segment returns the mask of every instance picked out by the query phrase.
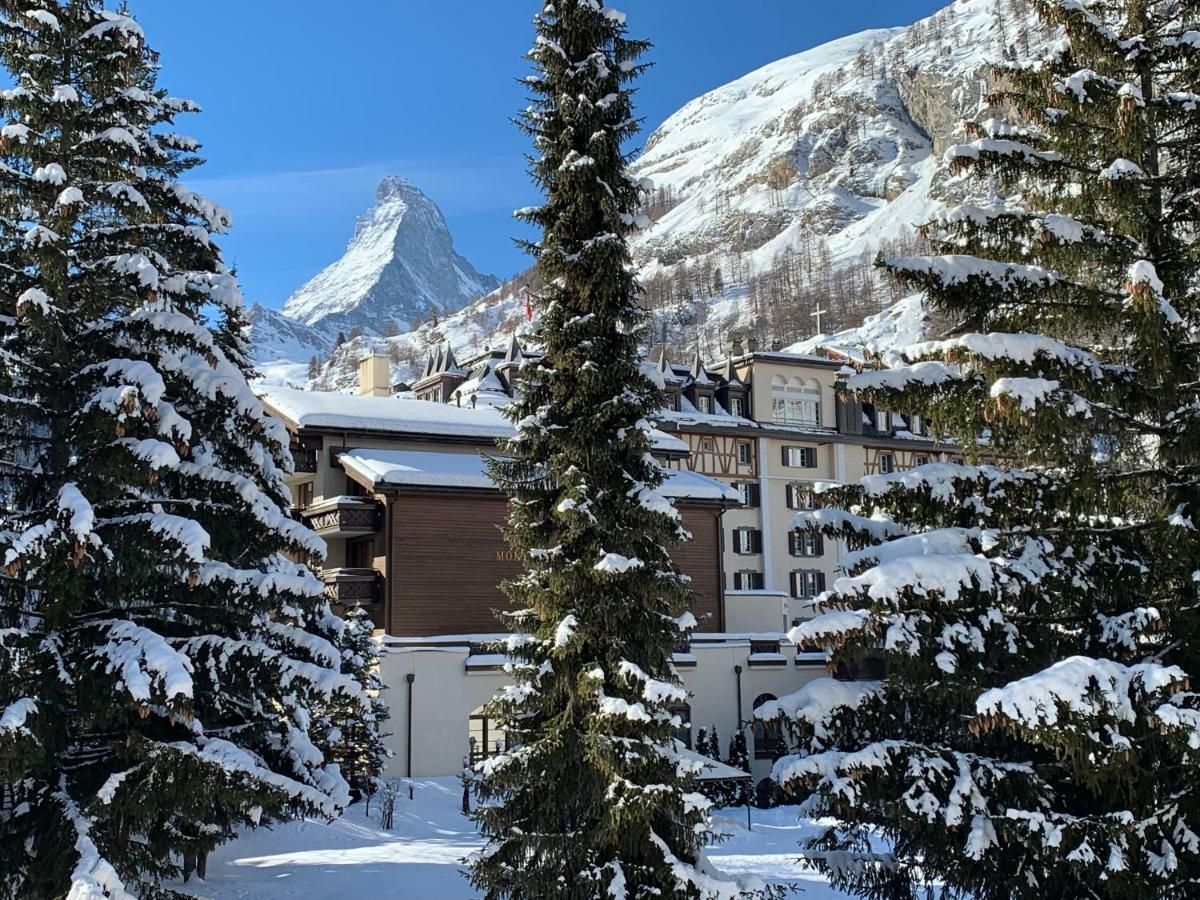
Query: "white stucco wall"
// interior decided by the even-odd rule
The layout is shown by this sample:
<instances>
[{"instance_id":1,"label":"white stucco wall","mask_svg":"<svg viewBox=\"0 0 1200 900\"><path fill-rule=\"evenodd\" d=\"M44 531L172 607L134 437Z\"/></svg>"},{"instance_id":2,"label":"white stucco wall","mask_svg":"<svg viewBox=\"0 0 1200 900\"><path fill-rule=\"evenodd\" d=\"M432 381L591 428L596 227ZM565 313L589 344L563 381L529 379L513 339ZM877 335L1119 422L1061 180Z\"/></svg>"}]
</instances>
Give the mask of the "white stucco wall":
<instances>
[{"instance_id":1,"label":"white stucco wall","mask_svg":"<svg viewBox=\"0 0 1200 900\"><path fill-rule=\"evenodd\" d=\"M419 777L459 775L469 750L468 717L508 680L502 671L468 671L468 647L391 646L381 659L381 675L391 718L387 721L388 743L394 754L387 771L389 777L408 776L408 675L412 673L412 776ZM700 727L716 727L724 750L738 725L738 679L734 666L741 666L741 714L748 721L754 699L765 692L781 697L826 672L822 666L794 666L794 650L782 646L786 665L761 668L750 663L750 636L713 639L707 634L703 643L693 643L694 667L679 667L680 677L691 695L692 739ZM771 768L769 760L752 760L755 781L766 776ZM753 756L753 746L748 730L747 739Z\"/></svg>"}]
</instances>

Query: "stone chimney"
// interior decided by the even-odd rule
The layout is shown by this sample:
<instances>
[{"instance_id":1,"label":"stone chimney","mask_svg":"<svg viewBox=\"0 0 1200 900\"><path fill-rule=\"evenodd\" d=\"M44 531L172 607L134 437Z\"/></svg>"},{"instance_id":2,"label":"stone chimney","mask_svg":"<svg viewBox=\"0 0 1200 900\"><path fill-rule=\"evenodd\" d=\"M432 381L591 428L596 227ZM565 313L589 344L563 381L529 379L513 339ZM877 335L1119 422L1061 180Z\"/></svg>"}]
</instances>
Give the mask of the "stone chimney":
<instances>
[{"instance_id":1,"label":"stone chimney","mask_svg":"<svg viewBox=\"0 0 1200 900\"><path fill-rule=\"evenodd\" d=\"M360 361L358 370L359 388L358 394L364 396L387 397L391 395L390 374L390 364L389 357L384 354L373 353Z\"/></svg>"}]
</instances>

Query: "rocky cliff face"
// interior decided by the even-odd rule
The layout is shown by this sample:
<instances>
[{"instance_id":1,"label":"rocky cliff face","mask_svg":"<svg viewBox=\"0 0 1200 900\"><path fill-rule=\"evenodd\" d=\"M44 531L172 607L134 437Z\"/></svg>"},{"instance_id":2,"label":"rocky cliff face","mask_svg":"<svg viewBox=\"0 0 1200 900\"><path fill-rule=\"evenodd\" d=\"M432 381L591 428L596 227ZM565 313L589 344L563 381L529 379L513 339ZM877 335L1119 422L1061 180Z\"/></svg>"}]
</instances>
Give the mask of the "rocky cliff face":
<instances>
[{"instance_id":1,"label":"rocky cliff face","mask_svg":"<svg viewBox=\"0 0 1200 900\"><path fill-rule=\"evenodd\" d=\"M375 205L359 219L344 256L299 289L283 306L283 315L327 333L359 327L368 333L379 333L392 321L402 330L408 330L412 320L423 321L431 312L441 314L457 310L500 285L496 277L478 273L468 260L457 253L440 209L412 183L394 176L384 179L377 191Z\"/></svg>"}]
</instances>

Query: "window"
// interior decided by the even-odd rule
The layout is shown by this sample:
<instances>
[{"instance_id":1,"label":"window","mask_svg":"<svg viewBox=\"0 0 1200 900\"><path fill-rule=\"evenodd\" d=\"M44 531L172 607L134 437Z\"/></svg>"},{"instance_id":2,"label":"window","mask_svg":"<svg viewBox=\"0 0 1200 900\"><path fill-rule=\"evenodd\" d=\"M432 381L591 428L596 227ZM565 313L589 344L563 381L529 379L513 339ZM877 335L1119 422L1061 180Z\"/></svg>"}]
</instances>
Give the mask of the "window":
<instances>
[{"instance_id":1,"label":"window","mask_svg":"<svg viewBox=\"0 0 1200 900\"><path fill-rule=\"evenodd\" d=\"M670 395L670 405L672 410L677 412L681 410L681 399L679 393L672 392Z\"/></svg>"},{"instance_id":2,"label":"window","mask_svg":"<svg viewBox=\"0 0 1200 900\"><path fill-rule=\"evenodd\" d=\"M706 438L702 440L702 451L710 453L714 451L714 441L710 438Z\"/></svg>"},{"instance_id":3,"label":"window","mask_svg":"<svg viewBox=\"0 0 1200 900\"><path fill-rule=\"evenodd\" d=\"M806 530L796 530L789 533L789 553L795 557L818 557L824 554L823 536Z\"/></svg>"},{"instance_id":4,"label":"window","mask_svg":"<svg viewBox=\"0 0 1200 900\"><path fill-rule=\"evenodd\" d=\"M889 412L882 410L877 410L875 417L875 422L876 430L881 433L886 433L890 431L891 427L891 418Z\"/></svg>"},{"instance_id":5,"label":"window","mask_svg":"<svg viewBox=\"0 0 1200 900\"><path fill-rule=\"evenodd\" d=\"M712 401L710 397L706 396L699 396L697 399L697 407L701 413L708 414L712 412Z\"/></svg>"},{"instance_id":6,"label":"window","mask_svg":"<svg viewBox=\"0 0 1200 900\"><path fill-rule=\"evenodd\" d=\"M743 591L748 591L763 590L765 585L763 573L751 570L741 570L734 573L734 590Z\"/></svg>"},{"instance_id":7,"label":"window","mask_svg":"<svg viewBox=\"0 0 1200 900\"><path fill-rule=\"evenodd\" d=\"M754 482L739 482L734 485L735 488L741 495L743 503L748 507L753 508L760 506L760 487L758 483Z\"/></svg>"},{"instance_id":8,"label":"window","mask_svg":"<svg viewBox=\"0 0 1200 900\"><path fill-rule=\"evenodd\" d=\"M479 707L470 715L468 733L469 757L472 764L510 749L507 736L501 724L483 714L483 707Z\"/></svg>"},{"instance_id":9,"label":"window","mask_svg":"<svg viewBox=\"0 0 1200 900\"><path fill-rule=\"evenodd\" d=\"M729 411L730 415L740 417L744 415L744 402L742 398L738 397L729 397Z\"/></svg>"},{"instance_id":10,"label":"window","mask_svg":"<svg viewBox=\"0 0 1200 900\"><path fill-rule=\"evenodd\" d=\"M811 599L825 591L825 574L818 570L796 570L791 573L791 594L794 598L803 599Z\"/></svg>"},{"instance_id":11,"label":"window","mask_svg":"<svg viewBox=\"0 0 1200 900\"><path fill-rule=\"evenodd\" d=\"M895 465L894 456L890 453L882 453L879 457L879 467L881 473L888 474L895 471Z\"/></svg>"},{"instance_id":12,"label":"window","mask_svg":"<svg viewBox=\"0 0 1200 900\"><path fill-rule=\"evenodd\" d=\"M926 455L917 455L914 459L914 464L917 466L921 466L928 465L930 461L929 457Z\"/></svg>"},{"instance_id":13,"label":"window","mask_svg":"<svg viewBox=\"0 0 1200 900\"><path fill-rule=\"evenodd\" d=\"M762 553L762 534L760 530L747 527L740 527L733 530L733 548L735 553L741 555L750 555Z\"/></svg>"},{"instance_id":14,"label":"window","mask_svg":"<svg viewBox=\"0 0 1200 900\"><path fill-rule=\"evenodd\" d=\"M778 375L772 377L772 410L773 420L779 424L819 426L821 421L821 385L815 380L804 381L794 376L786 379Z\"/></svg>"},{"instance_id":15,"label":"window","mask_svg":"<svg viewBox=\"0 0 1200 900\"><path fill-rule=\"evenodd\" d=\"M923 422L920 415L914 414L909 417L909 430L914 434L920 435L923 434Z\"/></svg>"},{"instance_id":16,"label":"window","mask_svg":"<svg viewBox=\"0 0 1200 900\"><path fill-rule=\"evenodd\" d=\"M817 452L815 448L797 447L783 447L783 464L788 467L803 468L817 468Z\"/></svg>"},{"instance_id":17,"label":"window","mask_svg":"<svg viewBox=\"0 0 1200 900\"><path fill-rule=\"evenodd\" d=\"M374 542L373 537L359 540L348 541L346 547L346 567L364 569L373 567L374 557Z\"/></svg>"},{"instance_id":18,"label":"window","mask_svg":"<svg viewBox=\"0 0 1200 900\"><path fill-rule=\"evenodd\" d=\"M747 441L739 441L737 444L737 455L739 464L751 464L753 451L752 444Z\"/></svg>"},{"instance_id":19,"label":"window","mask_svg":"<svg viewBox=\"0 0 1200 900\"><path fill-rule=\"evenodd\" d=\"M764 721L754 718L752 725L754 744L754 753L755 759L775 759L783 753L782 729L779 720ZM752 707L755 711L767 703L778 699L774 694L764 693L755 698Z\"/></svg>"},{"instance_id":20,"label":"window","mask_svg":"<svg viewBox=\"0 0 1200 900\"><path fill-rule=\"evenodd\" d=\"M303 509L312 505L314 500L314 482L309 481L300 484L296 486L296 504L299 508Z\"/></svg>"},{"instance_id":21,"label":"window","mask_svg":"<svg viewBox=\"0 0 1200 900\"><path fill-rule=\"evenodd\" d=\"M786 485L787 508L801 510L812 510L820 508L820 504L813 486L806 483L794 483Z\"/></svg>"}]
</instances>

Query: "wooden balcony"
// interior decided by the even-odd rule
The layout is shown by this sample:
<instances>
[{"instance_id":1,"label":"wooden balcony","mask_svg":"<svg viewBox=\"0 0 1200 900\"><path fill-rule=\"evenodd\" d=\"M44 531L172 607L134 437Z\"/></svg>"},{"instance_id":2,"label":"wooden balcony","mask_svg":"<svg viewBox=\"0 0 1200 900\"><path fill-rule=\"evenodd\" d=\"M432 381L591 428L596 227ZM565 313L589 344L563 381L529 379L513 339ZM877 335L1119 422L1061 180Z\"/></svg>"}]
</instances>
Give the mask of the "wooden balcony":
<instances>
[{"instance_id":1,"label":"wooden balcony","mask_svg":"<svg viewBox=\"0 0 1200 900\"><path fill-rule=\"evenodd\" d=\"M378 626L380 623L376 616L382 609L383 601L383 577L377 570L368 568L335 568L322 571L321 576L326 585L326 596L335 606L343 608L361 607L366 609Z\"/></svg>"},{"instance_id":2,"label":"wooden balcony","mask_svg":"<svg viewBox=\"0 0 1200 900\"><path fill-rule=\"evenodd\" d=\"M345 539L373 534L382 529L382 505L373 499L344 496L340 496L311 505L303 511L303 521L315 532L325 538Z\"/></svg>"}]
</instances>

